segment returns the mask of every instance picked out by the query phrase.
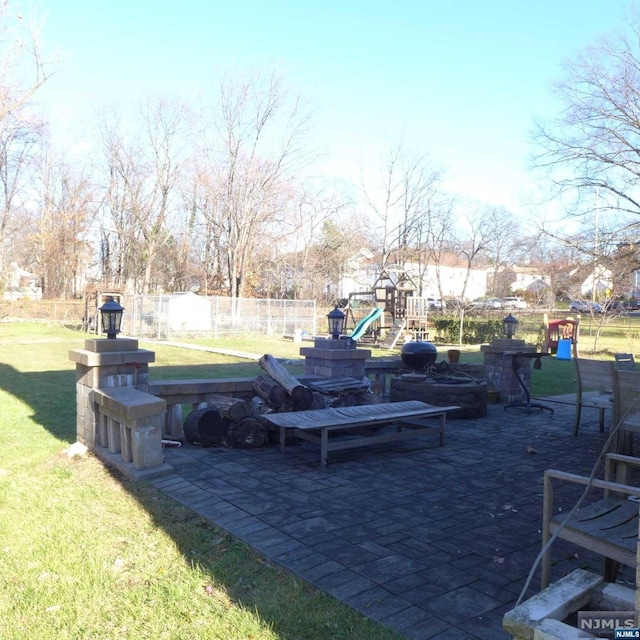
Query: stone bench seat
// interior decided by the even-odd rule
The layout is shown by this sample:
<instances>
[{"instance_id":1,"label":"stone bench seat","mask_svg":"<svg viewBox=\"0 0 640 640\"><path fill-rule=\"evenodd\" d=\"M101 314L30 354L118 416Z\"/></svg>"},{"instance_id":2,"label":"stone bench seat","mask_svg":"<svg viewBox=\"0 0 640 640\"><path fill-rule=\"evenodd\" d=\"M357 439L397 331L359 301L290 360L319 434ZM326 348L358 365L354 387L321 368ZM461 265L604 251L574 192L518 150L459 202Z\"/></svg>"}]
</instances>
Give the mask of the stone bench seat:
<instances>
[{"instance_id":1,"label":"stone bench seat","mask_svg":"<svg viewBox=\"0 0 640 640\"><path fill-rule=\"evenodd\" d=\"M149 469L163 465L162 430L166 412L166 403L163 399L130 387L115 387L92 390L92 398L99 412L97 435L97 444L108 449L109 454L120 454L124 463L131 463L136 470Z\"/></svg>"}]
</instances>

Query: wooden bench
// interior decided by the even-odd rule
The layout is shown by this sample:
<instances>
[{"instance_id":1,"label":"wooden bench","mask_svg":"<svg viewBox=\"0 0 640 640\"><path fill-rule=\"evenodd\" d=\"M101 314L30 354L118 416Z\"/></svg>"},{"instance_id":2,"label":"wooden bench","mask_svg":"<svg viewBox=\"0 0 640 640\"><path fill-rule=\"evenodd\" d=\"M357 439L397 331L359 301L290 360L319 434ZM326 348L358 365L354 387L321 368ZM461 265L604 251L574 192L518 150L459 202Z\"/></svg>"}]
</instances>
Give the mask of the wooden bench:
<instances>
[{"instance_id":1,"label":"wooden bench","mask_svg":"<svg viewBox=\"0 0 640 640\"><path fill-rule=\"evenodd\" d=\"M444 445L445 437L446 412L460 408L456 406L438 407L419 401L407 401L381 404L272 414L263 416L267 421L279 429L279 442L281 451L285 451L287 431L293 429L298 438L320 445L321 466L326 466L328 452L374 444L418 437L428 430L436 430L440 437L440 446ZM335 431L349 431L349 437L329 439L329 434ZM391 432L384 432L370 427L383 427L395 424L395 430ZM426 421L427 418L439 418L437 427Z\"/></svg>"}]
</instances>

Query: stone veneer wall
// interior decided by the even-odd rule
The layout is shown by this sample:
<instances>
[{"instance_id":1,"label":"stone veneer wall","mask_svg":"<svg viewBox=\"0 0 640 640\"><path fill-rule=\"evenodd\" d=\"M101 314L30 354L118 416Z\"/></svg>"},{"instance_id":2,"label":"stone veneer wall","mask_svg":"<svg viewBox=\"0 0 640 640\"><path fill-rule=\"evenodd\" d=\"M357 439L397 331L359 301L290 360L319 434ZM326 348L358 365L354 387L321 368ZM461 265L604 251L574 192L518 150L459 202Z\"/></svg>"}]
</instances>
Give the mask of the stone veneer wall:
<instances>
[{"instance_id":1,"label":"stone veneer wall","mask_svg":"<svg viewBox=\"0 0 640 640\"><path fill-rule=\"evenodd\" d=\"M530 389L531 375L531 363L529 358L520 358L517 374L513 369L513 362L512 353L517 352L536 352L536 347L527 347L523 340L496 340L489 345L482 345L481 350L484 355L484 370L487 383L490 387L495 387L500 395L500 401L506 403L524 401L525 394L518 380L522 380L527 389Z\"/></svg>"},{"instance_id":2,"label":"stone veneer wall","mask_svg":"<svg viewBox=\"0 0 640 640\"><path fill-rule=\"evenodd\" d=\"M92 396L93 389L105 389L121 387L131 387L141 391L148 391L148 363L155 361L155 352L139 349L137 340L128 338L114 339L89 339L85 341L85 348L70 351L69 358L76 363L76 401L77 411L76 426L77 440L92 450L95 446L99 420L98 407Z\"/></svg>"},{"instance_id":3,"label":"stone veneer wall","mask_svg":"<svg viewBox=\"0 0 640 640\"><path fill-rule=\"evenodd\" d=\"M361 379L366 375L365 361L371 357L371 351L366 349L359 349L354 347L355 343L350 340L315 339L314 347L304 347L300 348L300 354L305 357L305 367L304 374L309 375L316 375L329 378L346 377Z\"/></svg>"}]
</instances>

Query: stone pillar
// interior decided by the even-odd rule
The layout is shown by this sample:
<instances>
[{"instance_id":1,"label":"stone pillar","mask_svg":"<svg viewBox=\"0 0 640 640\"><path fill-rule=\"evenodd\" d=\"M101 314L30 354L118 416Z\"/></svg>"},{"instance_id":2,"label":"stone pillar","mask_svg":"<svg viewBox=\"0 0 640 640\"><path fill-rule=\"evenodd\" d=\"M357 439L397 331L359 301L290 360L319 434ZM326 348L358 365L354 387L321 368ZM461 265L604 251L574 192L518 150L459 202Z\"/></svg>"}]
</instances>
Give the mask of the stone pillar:
<instances>
[{"instance_id":1,"label":"stone pillar","mask_svg":"<svg viewBox=\"0 0 640 640\"><path fill-rule=\"evenodd\" d=\"M76 363L77 441L92 449L98 442L99 419L98 411L92 396L92 390L122 387L130 387L147 392L149 387L148 364L155 361L155 352L147 350L139 349L137 340L129 338L117 339L86 339L84 349L72 350L68 353L70 360Z\"/></svg>"},{"instance_id":2,"label":"stone pillar","mask_svg":"<svg viewBox=\"0 0 640 640\"><path fill-rule=\"evenodd\" d=\"M497 389L499 393L501 402L507 403L524 401L526 397L523 389L518 380L519 377L526 388L530 390L531 374L531 358L521 358L518 362L519 367L516 373L513 369L513 353L524 352L536 353L536 346L527 346L523 340L511 339L496 339L491 344L480 346L484 356L484 367L485 377L488 385Z\"/></svg>"},{"instance_id":3,"label":"stone pillar","mask_svg":"<svg viewBox=\"0 0 640 640\"><path fill-rule=\"evenodd\" d=\"M371 350L355 348L356 343L349 338L336 340L332 339L315 339L313 347L304 347L300 348L300 354L305 357L305 375L317 375L330 378L351 377L358 379L364 378L366 374L365 365L366 360L371 358Z\"/></svg>"}]
</instances>

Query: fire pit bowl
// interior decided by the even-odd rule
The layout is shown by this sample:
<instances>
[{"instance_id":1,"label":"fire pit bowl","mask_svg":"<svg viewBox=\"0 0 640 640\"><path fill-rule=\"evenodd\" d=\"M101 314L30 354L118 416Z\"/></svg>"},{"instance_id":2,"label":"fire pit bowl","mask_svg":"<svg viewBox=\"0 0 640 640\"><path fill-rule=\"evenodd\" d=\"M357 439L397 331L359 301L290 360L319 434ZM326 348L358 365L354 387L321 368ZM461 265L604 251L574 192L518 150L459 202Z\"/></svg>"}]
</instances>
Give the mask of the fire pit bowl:
<instances>
[{"instance_id":1,"label":"fire pit bowl","mask_svg":"<svg viewBox=\"0 0 640 640\"><path fill-rule=\"evenodd\" d=\"M404 344L401 350L401 358L405 366L415 371L421 371L434 364L437 358L437 349L431 342L416 340L418 341L410 341Z\"/></svg>"}]
</instances>

